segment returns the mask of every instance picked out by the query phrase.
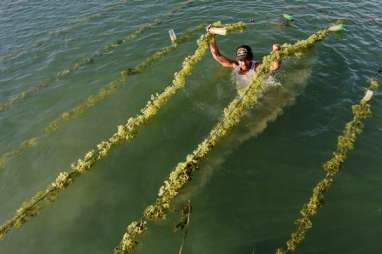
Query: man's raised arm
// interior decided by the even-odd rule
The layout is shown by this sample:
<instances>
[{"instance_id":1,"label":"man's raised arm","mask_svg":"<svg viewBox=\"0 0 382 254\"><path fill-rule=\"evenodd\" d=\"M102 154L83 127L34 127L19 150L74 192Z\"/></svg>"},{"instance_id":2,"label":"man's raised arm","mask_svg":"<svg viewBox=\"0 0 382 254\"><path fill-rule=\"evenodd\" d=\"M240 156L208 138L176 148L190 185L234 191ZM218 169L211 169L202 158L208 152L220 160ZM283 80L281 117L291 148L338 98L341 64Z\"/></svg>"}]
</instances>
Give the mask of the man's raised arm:
<instances>
[{"instance_id":1,"label":"man's raised arm","mask_svg":"<svg viewBox=\"0 0 382 254\"><path fill-rule=\"evenodd\" d=\"M222 55L221 54L216 42L215 34L211 33L210 48L211 53L214 59L218 62L223 66L226 67L233 68L236 66L236 62ZM208 30L210 27L209 25Z\"/></svg>"}]
</instances>

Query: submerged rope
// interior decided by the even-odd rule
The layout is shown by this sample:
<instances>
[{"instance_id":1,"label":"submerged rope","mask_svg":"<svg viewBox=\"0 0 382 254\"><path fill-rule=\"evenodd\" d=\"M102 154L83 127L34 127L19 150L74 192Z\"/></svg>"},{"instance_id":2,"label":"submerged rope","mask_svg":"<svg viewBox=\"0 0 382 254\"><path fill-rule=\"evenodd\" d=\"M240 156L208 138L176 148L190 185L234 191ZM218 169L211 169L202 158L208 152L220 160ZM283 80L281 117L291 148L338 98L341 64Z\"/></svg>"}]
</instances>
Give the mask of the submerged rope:
<instances>
[{"instance_id":1,"label":"submerged rope","mask_svg":"<svg viewBox=\"0 0 382 254\"><path fill-rule=\"evenodd\" d=\"M182 240L182 242L179 248L178 253L178 254L182 254L186 239L187 239L190 221L191 220L192 208L191 202L192 201L188 200L186 205L181 209L181 220L176 226L175 231L182 230L184 230L184 234Z\"/></svg>"},{"instance_id":2,"label":"submerged rope","mask_svg":"<svg viewBox=\"0 0 382 254\"><path fill-rule=\"evenodd\" d=\"M119 1L119 2L111 4L106 8L99 12L85 17L79 20L73 24L73 25L57 31L53 31L48 34L51 35L58 36L60 35L76 29L86 24L91 21L96 20L108 14L108 13L118 9L121 5L121 4L125 4L129 2L127 1Z\"/></svg>"},{"instance_id":3,"label":"submerged rope","mask_svg":"<svg viewBox=\"0 0 382 254\"><path fill-rule=\"evenodd\" d=\"M358 136L362 132L364 125L362 121L371 116L371 107L369 103L374 91L378 88L379 84L376 80L372 80L367 93L360 103L352 106L353 115L353 119L345 125L345 128L342 133L338 138L336 151L332 155L331 159L327 161L323 164L323 168L326 173L325 177L319 181L313 189L312 195L309 200L309 202L304 205L300 212L300 217L294 222L297 226L296 230L292 233L290 238L286 243L286 249L281 248L277 249L276 254L284 254L295 251L304 239L307 232L312 226L311 218L317 214L319 209L324 204L324 194L331 186L337 173L338 173L346 158L348 153L352 150Z\"/></svg>"},{"instance_id":4,"label":"submerged rope","mask_svg":"<svg viewBox=\"0 0 382 254\"><path fill-rule=\"evenodd\" d=\"M0 155L0 169L5 167L8 161L17 156L20 155L30 148L39 144L42 138L56 131L66 122L77 118L103 100L114 93L124 85L126 84L126 80L129 75L138 74L143 72L155 62L161 59L177 49L178 45L185 43L193 39L198 31L204 29L205 25L201 24L185 32L185 33L178 37L177 43L167 47L165 47L155 52L141 63L132 68L129 68L121 72L121 77L115 80L110 82L106 85L98 90L96 94L90 96L71 109L62 113L48 124L48 126L44 128L42 135L33 137L25 140L19 144L16 148Z\"/></svg>"},{"instance_id":5,"label":"submerged rope","mask_svg":"<svg viewBox=\"0 0 382 254\"><path fill-rule=\"evenodd\" d=\"M186 83L186 77L190 75L194 67L204 56L208 48L208 37L204 33L197 42L198 46L193 55L186 57L179 72L175 73L174 78L170 85L166 87L161 94L152 95L151 98L141 112L134 117L130 117L124 125L119 125L116 132L108 139L99 143L95 148L86 153L84 157L72 164L70 169L60 172L55 181L48 185L45 190L37 193L29 200L23 203L14 216L4 223L0 228L0 239L4 237L13 227L20 227L32 217L36 216L40 211L45 206L56 199L58 195L72 183L78 177L90 169L99 161L105 158L113 147L118 144L133 139L138 132L140 126L145 124L154 117L162 106L166 104L169 99L180 89L184 88ZM227 30L232 31L241 30L246 27L244 23L241 22L227 26ZM137 222L133 229L139 232L139 228L143 228L145 222Z\"/></svg>"},{"instance_id":6,"label":"submerged rope","mask_svg":"<svg viewBox=\"0 0 382 254\"><path fill-rule=\"evenodd\" d=\"M46 44L50 41L52 36L58 36L64 33L67 33L84 25L90 21L95 20L104 16L110 12L115 10L120 7L120 5L129 2L127 1L122 1L115 3L111 4L106 8L98 12L85 17L78 20L70 24L66 25L66 27L60 29L55 31L50 31L47 36L41 40L35 43L34 43L32 47L40 47L45 44ZM22 49L15 49L5 55L0 55L0 60L9 60L23 51Z\"/></svg>"},{"instance_id":7,"label":"submerged rope","mask_svg":"<svg viewBox=\"0 0 382 254\"><path fill-rule=\"evenodd\" d=\"M185 161L178 163L160 188L155 203L146 207L142 218L129 224L118 246L114 251L114 254L129 254L133 253L138 243L138 237L148 230L147 220L165 220L172 203L184 185L190 181L192 175L198 168L198 164L212 149L231 129L239 123L246 110L251 108L257 103L259 98L264 90L263 80L271 71L271 66L274 61L291 55L298 51L311 46L316 42L324 38L330 30L330 28L319 31L305 40L300 41L292 45L288 44L283 44L279 52L274 52L267 56L263 57L262 63L258 68L253 78L251 85L247 88L242 97L234 99L224 110L223 117L210 132L207 138L197 146L195 150L187 156Z\"/></svg>"},{"instance_id":8,"label":"submerged rope","mask_svg":"<svg viewBox=\"0 0 382 254\"><path fill-rule=\"evenodd\" d=\"M55 76L40 83L41 84L36 85L31 88L27 89L4 102L0 103L0 112L6 111L16 104L50 86L53 82L61 80L65 78L79 69L83 66L94 63L96 58L104 56L110 54L115 49L119 47L125 43L137 37L142 33L147 30L155 26L160 24L162 22L160 18L157 18L152 21L148 23L141 25L140 27L123 38L111 43L106 45L102 48L97 51L94 55L82 58L75 63L67 69L57 72ZM173 16L176 12L187 6L193 0L187 0L180 5L168 12L164 17L169 17Z\"/></svg>"}]
</instances>

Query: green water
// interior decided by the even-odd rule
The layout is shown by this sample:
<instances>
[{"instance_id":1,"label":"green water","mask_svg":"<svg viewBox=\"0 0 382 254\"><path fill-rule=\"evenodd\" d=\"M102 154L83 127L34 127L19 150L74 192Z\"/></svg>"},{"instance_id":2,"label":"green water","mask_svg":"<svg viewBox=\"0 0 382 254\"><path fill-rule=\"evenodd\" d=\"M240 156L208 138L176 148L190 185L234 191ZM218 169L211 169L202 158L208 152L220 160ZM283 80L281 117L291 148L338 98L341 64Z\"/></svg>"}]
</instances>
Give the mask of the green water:
<instances>
[{"instance_id":1,"label":"green water","mask_svg":"<svg viewBox=\"0 0 382 254\"><path fill-rule=\"evenodd\" d=\"M178 33L204 22L219 20L228 23L255 18L255 22L243 33L217 38L222 52L231 57L235 46L245 43L252 45L257 60L270 51L273 42L295 42L339 19L346 24L347 32L331 35L300 57L286 60L277 78L282 85L268 90L258 107L247 115L236 129L218 145L200 165L199 171L177 199L176 206L182 205L184 200L191 199L193 209L189 233L182 253L240 253L257 254L274 253L289 237L299 210L310 196L312 187L324 175L320 165L328 159L336 144L336 139L351 116L351 106L362 98L368 77L382 77L378 72L382 67L382 5L380 1L249 1L195 1L169 18L167 13L183 1L18 1L2 0L0 4L0 101L4 101L67 68L82 57L92 55L104 45L117 40L157 17L164 21L90 65L84 66L68 78L55 82L47 88L0 114L0 153L9 151L27 138L39 135L44 127L60 113L68 110L110 81L118 78L121 70L138 64L153 52L170 44L168 30L172 28ZM219 66L208 54L194 70L186 85L130 143L117 146L106 159L72 185L52 204L18 230L11 231L0 243L0 253L30 254L59 253L110 253L119 242L128 224L141 216L143 209L155 200L158 189L175 165L193 150L220 118L223 108L236 96L235 85L231 82L230 71ZM57 132L42 141L40 145L11 160L5 169L0 169L0 222L7 220L22 202L54 180L57 174L95 145L115 132L115 127L137 113L153 93L161 91L172 79L173 73L179 70L184 57L191 54L196 47L195 41L181 45L169 56L157 62L143 74L131 76L124 87L79 118L69 122ZM382 216L381 167L382 139L381 92L373 100L374 117L366 121L366 127L326 196L325 204L313 221L313 227L296 253L312 254L321 253L381 253ZM142 239L136 253L177 253L183 234L172 232L178 217L173 213L166 222L157 223ZM285 13L292 14L296 20L289 26L282 25L279 18Z\"/></svg>"}]
</instances>

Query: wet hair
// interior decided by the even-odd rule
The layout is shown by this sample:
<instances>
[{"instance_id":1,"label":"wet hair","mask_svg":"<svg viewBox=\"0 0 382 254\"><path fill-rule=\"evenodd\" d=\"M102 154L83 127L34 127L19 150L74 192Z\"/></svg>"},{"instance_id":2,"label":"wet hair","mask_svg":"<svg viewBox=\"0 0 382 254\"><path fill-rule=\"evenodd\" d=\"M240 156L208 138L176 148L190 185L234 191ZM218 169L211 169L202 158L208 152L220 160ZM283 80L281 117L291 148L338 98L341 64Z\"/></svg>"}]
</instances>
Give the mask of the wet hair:
<instances>
[{"instance_id":1,"label":"wet hair","mask_svg":"<svg viewBox=\"0 0 382 254\"><path fill-rule=\"evenodd\" d=\"M238 60L253 60L253 55L251 47L247 45L240 45L240 46L236 48L235 53L235 59Z\"/></svg>"}]
</instances>

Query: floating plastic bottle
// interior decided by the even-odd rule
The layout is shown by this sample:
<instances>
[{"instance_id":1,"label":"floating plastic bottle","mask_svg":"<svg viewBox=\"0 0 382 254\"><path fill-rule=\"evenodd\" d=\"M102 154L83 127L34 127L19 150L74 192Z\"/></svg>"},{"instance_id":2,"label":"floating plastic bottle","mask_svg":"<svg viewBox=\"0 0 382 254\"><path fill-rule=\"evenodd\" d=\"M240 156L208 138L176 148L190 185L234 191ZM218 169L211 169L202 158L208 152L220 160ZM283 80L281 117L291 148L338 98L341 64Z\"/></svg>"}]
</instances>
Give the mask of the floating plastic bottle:
<instances>
[{"instance_id":1,"label":"floating plastic bottle","mask_svg":"<svg viewBox=\"0 0 382 254\"><path fill-rule=\"evenodd\" d=\"M226 28L222 27L210 27L208 31L211 33L220 35L224 35L222 36L226 35L227 31Z\"/></svg>"},{"instance_id":2,"label":"floating plastic bottle","mask_svg":"<svg viewBox=\"0 0 382 254\"><path fill-rule=\"evenodd\" d=\"M334 25L328 28L328 31L334 32L346 30L344 29L344 25L342 24L337 24L339 25Z\"/></svg>"},{"instance_id":3,"label":"floating plastic bottle","mask_svg":"<svg viewBox=\"0 0 382 254\"><path fill-rule=\"evenodd\" d=\"M175 43L177 38L176 39L176 35L173 29L170 29L169 31L169 35L172 42L173 43Z\"/></svg>"},{"instance_id":4,"label":"floating plastic bottle","mask_svg":"<svg viewBox=\"0 0 382 254\"><path fill-rule=\"evenodd\" d=\"M365 95L362 99L362 101L366 102L370 101L370 100L373 96L374 92L372 90L368 89L366 93L365 94Z\"/></svg>"},{"instance_id":5,"label":"floating plastic bottle","mask_svg":"<svg viewBox=\"0 0 382 254\"><path fill-rule=\"evenodd\" d=\"M290 21L294 21L294 17L288 14L283 14L283 16L286 20Z\"/></svg>"}]
</instances>

